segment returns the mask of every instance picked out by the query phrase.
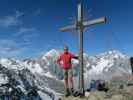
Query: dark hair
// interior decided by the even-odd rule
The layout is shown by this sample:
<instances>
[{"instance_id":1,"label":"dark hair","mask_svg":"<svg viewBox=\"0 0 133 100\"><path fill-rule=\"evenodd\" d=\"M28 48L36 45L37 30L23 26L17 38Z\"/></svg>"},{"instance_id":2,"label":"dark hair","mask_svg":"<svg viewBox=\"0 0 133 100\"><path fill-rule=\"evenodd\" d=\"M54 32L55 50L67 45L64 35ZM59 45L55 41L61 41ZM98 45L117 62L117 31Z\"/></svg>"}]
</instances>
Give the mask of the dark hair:
<instances>
[{"instance_id":1,"label":"dark hair","mask_svg":"<svg viewBox=\"0 0 133 100\"><path fill-rule=\"evenodd\" d=\"M68 50L69 49L68 46L63 46L65 47L63 48Z\"/></svg>"}]
</instances>

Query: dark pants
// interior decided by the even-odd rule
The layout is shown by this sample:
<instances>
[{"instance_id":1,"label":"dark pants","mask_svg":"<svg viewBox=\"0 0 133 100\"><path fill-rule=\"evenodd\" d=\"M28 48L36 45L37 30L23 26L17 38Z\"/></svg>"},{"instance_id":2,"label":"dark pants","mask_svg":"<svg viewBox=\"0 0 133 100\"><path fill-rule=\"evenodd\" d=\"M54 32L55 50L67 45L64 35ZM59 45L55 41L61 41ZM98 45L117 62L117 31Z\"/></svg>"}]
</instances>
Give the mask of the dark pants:
<instances>
[{"instance_id":1,"label":"dark pants","mask_svg":"<svg viewBox=\"0 0 133 100\"><path fill-rule=\"evenodd\" d=\"M65 90L66 94L69 92L71 92L71 90L68 90L73 88L73 76L72 69L68 69L70 70L64 70L64 80Z\"/></svg>"}]
</instances>

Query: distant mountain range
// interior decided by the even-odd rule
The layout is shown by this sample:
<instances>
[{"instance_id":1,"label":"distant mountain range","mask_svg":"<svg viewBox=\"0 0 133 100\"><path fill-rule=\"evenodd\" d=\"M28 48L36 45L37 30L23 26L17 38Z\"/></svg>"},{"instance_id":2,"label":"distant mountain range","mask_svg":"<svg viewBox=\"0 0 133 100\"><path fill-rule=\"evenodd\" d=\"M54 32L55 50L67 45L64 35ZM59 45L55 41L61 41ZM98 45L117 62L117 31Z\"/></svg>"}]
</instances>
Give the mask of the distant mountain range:
<instances>
[{"instance_id":1,"label":"distant mountain range","mask_svg":"<svg viewBox=\"0 0 133 100\"><path fill-rule=\"evenodd\" d=\"M17 95L19 90L23 95L24 96L20 98L29 98L29 94L33 94L34 93L37 95L36 100L41 100L37 98L42 98L42 100L50 100L55 97L58 98L58 94L59 95L64 92L63 91L63 80L62 82L63 76L63 72L58 65L54 63L57 58L58 58L61 52L58 50L53 49L48 52L44 53L41 57L34 59L24 59L23 61L17 60L13 58L1 58L0 61L0 90L1 94L6 94L6 92L10 92L8 94L14 93L11 91L17 91L16 93ZM84 67L85 83L86 88L91 80L94 79L100 79L109 80L113 77L119 76L128 75L131 73L129 58L129 57L116 50L111 51L107 52L94 56L90 56L84 53ZM79 69L79 61L74 59L72 61L73 69L73 73L75 77L75 80L78 81ZM77 83L76 81L76 87L78 84Z\"/></svg>"}]
</instances>

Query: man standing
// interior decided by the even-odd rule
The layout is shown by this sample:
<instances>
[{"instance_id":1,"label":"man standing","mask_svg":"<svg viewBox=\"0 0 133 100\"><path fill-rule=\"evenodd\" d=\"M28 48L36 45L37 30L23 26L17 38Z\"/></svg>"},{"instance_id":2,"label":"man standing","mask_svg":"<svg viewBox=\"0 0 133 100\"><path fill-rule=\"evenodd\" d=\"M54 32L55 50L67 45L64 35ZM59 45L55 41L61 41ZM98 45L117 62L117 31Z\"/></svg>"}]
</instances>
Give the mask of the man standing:
<instances>
[{"instance_id":1,"label":"man standing","mask_svg":"<svg viewBox=\"0 0 133 100\"><path fill-rule=\"evenodd\" d=\"M63 69L64 73L64 80L65 92L65 96L68 96L72 93L69 93L73 91L73 82L72 67L71 61L74 57L74 59L78 59L78 57L70 53L69 52L67 45L66 47L65 45L63 54L60 55L57 61L57 62L62 69Z\"/></svg>"}]
</instances>

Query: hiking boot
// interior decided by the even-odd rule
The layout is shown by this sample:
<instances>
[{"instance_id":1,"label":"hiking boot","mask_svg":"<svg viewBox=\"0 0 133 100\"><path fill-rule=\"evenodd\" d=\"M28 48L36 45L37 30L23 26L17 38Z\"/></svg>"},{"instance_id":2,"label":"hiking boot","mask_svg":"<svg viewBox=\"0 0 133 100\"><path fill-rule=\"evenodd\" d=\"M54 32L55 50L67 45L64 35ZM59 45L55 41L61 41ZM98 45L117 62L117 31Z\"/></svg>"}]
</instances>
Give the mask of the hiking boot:
<instances>
[{"instance_id":1,"label":"hiking boot","mask_svg":"<svg viewBox=\"0 0 133 100\"><path fill-rule=\"evenodd\" d=\"M82 93L81 92L79 96L81 97L79 98L84 98L86 96Z\"/></svg>"},{"instance_id":2,"label":"hiking boot","mask_svg":"<svg viewBox=\"0 0 133 100\"><path fill-rule=\"evenodd\" d=\"M66 89L65 93L65 97L66 97L70 96L70 92L69 89Z\"/></svg>"},{"instance_id":3,"label":"hiking boot","mask_svg":"<svg viewBox=\"0 0 133 100\"><path fill-rule=\"evenodd\" d=\"M70 90L71 95L75 94L74 93L74 89L72 87Z\"/></svg>"},{"instance_id":4,"label":"hiking boot","mask_svg":"<svg viewBox=\"0 0 133 100\"><path fill-rule=\"evenodd\" d=\"M81 96L80 95L79 91L75 91L73 94L74 98L75 97Z\"/></svg>"}]
</instances>

